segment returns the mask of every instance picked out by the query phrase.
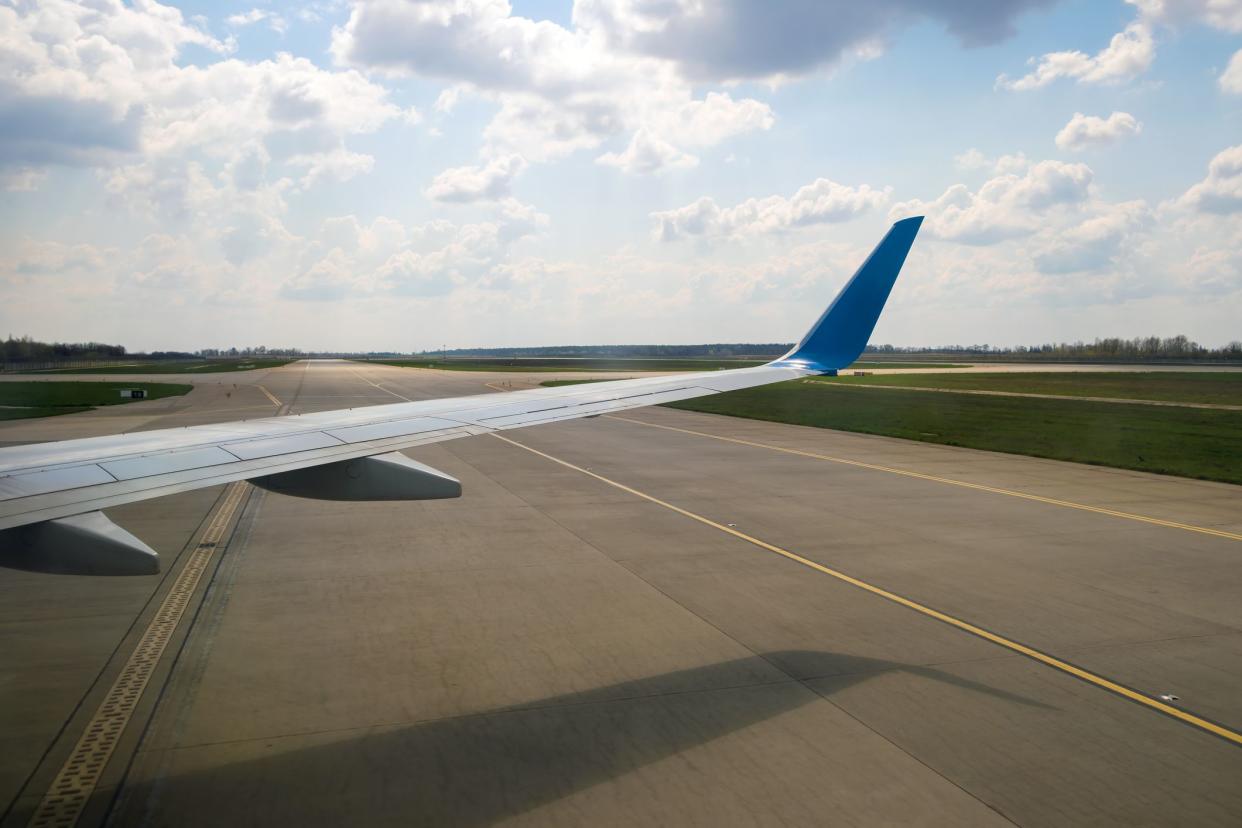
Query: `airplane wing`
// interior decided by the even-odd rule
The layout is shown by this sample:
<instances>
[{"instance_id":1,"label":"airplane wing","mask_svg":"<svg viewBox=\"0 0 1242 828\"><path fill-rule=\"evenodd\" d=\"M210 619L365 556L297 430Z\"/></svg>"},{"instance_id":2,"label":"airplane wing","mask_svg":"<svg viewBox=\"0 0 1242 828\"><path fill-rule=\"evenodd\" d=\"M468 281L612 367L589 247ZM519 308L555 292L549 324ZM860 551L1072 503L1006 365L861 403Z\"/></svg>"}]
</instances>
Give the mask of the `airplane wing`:
<instances>
[{"instance_id":1,"label":"airplane wing","mask_svg":"<svg viewBox=\"0 0 1242 828\"><path fill-rule=\"evenodd\" d=\"M834 371L852 363L863 350L923 219L916 217L896 222L805 337L788 354L763 366L406 403L56 442L0 449L0 565L47 571L98 574L147 574L158 570L158 556L138 539L108 521L100 510L131 502L244 479L269 490L307 497L348 500L423 499L458 496L461 486L449 476L404 457L398 451L430 443L693 398Z\"/></svg>"}]
</instances>

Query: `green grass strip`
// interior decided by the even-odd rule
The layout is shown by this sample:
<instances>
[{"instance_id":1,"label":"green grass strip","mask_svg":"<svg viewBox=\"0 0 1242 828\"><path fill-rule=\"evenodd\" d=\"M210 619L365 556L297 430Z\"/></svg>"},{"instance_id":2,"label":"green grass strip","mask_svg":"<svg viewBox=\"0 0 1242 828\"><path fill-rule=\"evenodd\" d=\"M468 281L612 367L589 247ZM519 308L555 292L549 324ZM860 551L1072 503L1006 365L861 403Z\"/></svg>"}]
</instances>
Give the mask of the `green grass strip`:
<instances>
[{"instance_id":1,"label":"green grass strip","mask_svg":"<svg viewBox=\"0 0 1242 828\"><path fill-rule=\"evenodd\" d=\"M802 380L673 403L669 407L763 420L887 436L957 446L1242 484L1242 412L1078 401L995 397L850 387L842 384Z\"/></svg>"},{"instance_id":2,"label":"green grass strip","mask_svg":"<svg viewBox=\"0 0 1242 828\"><path fill-rule=\"evenodd\" d=\"M6 412L2 419L13 419L44 416L86 410L98 406L115 405L140 401L121 397L121 389L144 389L147 393L146 399L157 399L185 394L194 387L188 384L113 382L49 381L0 381L0 407L0 411Z\"/></svg>"},{"instance_id":3,"label":"green grass strip","mask_svg":"<svg viewBox=\"0 0 1242 828\"><path fill-rule=\"evenodd\" d=\"M281 367L294 361L290 359L257 359L255 360L229 360L217 362L149 362L115 366L37 370L20 372L30 374L196 374L225 373Z\"/></svg>"},{"instance_id":4,"label":"green grass strip","mask_svg":"<svg viewBox=\"0 0 1242 828\"><path fill-rule=\"evenodd\" d=\"M817 377L814 381L845 385L881 385L899 387L920 387L950 390L991 391L1019 393L1234 405L1242 405L1242 372L1161 371L1157 372L1120 372L978 373Z\"/></svg>"}]
</instances>

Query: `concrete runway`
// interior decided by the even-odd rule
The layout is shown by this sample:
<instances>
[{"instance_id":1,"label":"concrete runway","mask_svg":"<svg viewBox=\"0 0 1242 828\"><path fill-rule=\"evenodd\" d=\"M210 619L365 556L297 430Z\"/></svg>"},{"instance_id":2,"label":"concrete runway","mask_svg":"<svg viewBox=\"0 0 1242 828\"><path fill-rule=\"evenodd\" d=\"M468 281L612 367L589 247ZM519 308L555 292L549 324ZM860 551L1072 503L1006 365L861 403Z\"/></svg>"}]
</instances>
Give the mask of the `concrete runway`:
<instances>
[{"instance_id":1,"label":"concrete runway","mask_svg":"<svg viewBox=\"0 0 1242 828\"><path fill-rule=\"evenodd\" d=\"M464 498L423 503L335 504L250 491L136 707L79 825L1002 825L1236 825L1242 822L1242 750L1229 739L813 568L817 564L1060 660L1123 691L1180 697L1170 704L1231 734L1242 730L1242 491L1240 487L663 409L505 433L429 446L411 455L462 479ZM218 488L112 509L112 518L162 551L166 574L147 578L73 578L0 570L0 798L4 826L27 825L222 499ZM0 426L3 443L264 416L311 411L490 391L485 382L521 382L521 375L431 371L328 362L194 379L190 396ZM803 558L801 563L737 536L737 532Z\"/></svg>"}]
</instances>

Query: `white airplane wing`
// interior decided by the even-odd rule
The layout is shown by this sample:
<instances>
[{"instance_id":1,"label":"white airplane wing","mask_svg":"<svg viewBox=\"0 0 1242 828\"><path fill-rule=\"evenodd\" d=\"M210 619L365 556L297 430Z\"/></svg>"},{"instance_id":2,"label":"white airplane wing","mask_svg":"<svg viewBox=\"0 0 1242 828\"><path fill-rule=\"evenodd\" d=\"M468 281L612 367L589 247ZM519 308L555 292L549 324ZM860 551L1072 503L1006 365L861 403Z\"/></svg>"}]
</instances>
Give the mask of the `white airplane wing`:
<instances>
[{"instance_id":1,"label":"white airplane wing","mask_svg":"<svg viewBox=\"0 0 1242 828\"><path fill-rule=\"evenodd\" d=\"M864 348L922 221L920 217L897 221L802 341L783 357L759 367L432 400L30 445L0 449L0 565L54 572L102 574L143 574L158 571L158 556L138 539L107 521L99 510L131 502L243 479L273 491L308 497L348 500L428 499L460 495L460 486L455 479L396 453L401 450L436 442L704 396L835 371L853 362Z\"/></svg>"}]
</instances>

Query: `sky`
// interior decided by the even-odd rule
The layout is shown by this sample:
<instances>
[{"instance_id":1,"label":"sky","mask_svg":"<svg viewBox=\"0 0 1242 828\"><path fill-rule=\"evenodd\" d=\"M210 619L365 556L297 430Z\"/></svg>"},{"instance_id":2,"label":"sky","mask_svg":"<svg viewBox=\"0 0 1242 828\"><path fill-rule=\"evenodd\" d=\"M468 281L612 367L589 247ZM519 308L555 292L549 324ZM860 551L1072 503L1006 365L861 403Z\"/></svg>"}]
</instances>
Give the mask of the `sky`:
<instances>
[{"instance_id":1,"label":"sky","mask_svg":"<svg viewBox=\"0 0 1242 828\"><path fill-rule=\"evenodd\" d=\"M52 341L106 341L140 351L258 345L358 352L531 345L795 341L895 220L917 214L927 218L871 342L901 345L1011 345L1181 333L1212 347L1242 338L1242 0L574 0L366 0L301 3L0 0L0 333Z\"/></svg>"}]
</instances>

